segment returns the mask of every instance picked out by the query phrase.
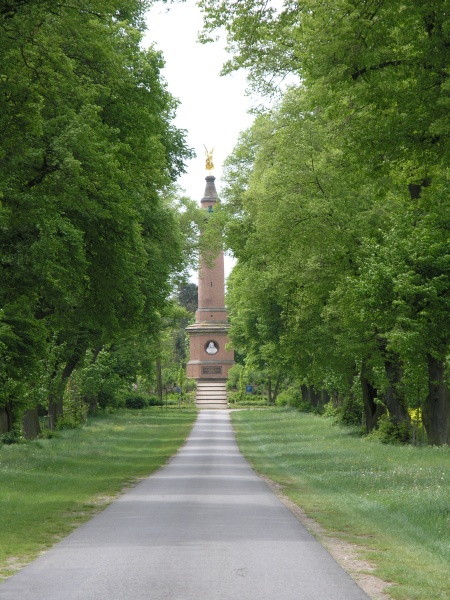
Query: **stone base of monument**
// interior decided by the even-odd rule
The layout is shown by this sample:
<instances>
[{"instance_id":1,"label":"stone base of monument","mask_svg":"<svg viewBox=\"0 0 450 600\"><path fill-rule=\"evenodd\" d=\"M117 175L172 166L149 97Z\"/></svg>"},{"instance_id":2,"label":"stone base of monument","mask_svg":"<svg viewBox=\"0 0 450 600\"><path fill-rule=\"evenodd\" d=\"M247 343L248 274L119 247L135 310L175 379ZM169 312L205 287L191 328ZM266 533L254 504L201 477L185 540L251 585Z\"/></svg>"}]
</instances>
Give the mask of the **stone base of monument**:
<instances>
[{"instance_id":1,"label":"stone base of monument","mask_svg":"<svg viewBox=\"0 0 450 600\"><path fill-rule=\"evenodd\" d=\"M226 409L228 405L226 385L226 381L197 381L196 405L198 408L217 409Z\"/></svg>"}]
</instances>

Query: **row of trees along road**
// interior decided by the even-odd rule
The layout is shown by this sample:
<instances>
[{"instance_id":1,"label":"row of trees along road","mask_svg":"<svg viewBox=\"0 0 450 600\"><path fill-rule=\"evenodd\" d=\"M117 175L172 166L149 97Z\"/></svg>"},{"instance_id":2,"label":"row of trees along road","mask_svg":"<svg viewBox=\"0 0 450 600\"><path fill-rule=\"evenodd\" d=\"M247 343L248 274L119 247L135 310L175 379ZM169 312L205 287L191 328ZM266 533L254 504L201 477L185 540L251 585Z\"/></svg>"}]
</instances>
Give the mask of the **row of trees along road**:
<instances>
[{"instance_id":1,"label":"row of trees along road","mask_svg":"<svg viewBox=\"0 0 450 600\"><path fill-rule=\"evenodd\" d=\"M69 376L81 365L85 366L84 381L93 395L113 377L134 380L140 369L145 371L168 304L173 278L186 267L184 228L167 192L191 154L185 143L185 133L172 125L177 102L168 92L160 73L163 63L160 53L140 46L144 29L143 16L148 3L140 0L73 0L68 3L46 0L14 0L0 3L0 240L0 432L9 431L24 420L35 431L37 408L46 405L54 423L62 415L62 398Z\"/></svg>"},{"instance_id":2,"label":"row of trees along road","mask_svg":"<svg viewBox=\"0 0 450 600\"><path fill-rule=\"evenodd\" d=\"M231 59L224 67L225 73L243 67L249 70L251 88L261 96L279 93L275 108L262 110L228 159L223 213L227 243L239 260L229 281L229 305L232 324L231 337L236 348L247 355L247 361L264 365L275 379L289 375L311 392L324 390L337 402L352 404L357 398L363 407L367 430L374 429L383 413L407 440L411 407L421 407L429 443L440 445L450 442L450 413L447 365L450 336L450 180L450 11L446 0L432 0L422 3L411 0L288 0L273 2L262 0L201 0L205 20L204 41L222 27L227 33Z\"/></svg>"}]
</instances>

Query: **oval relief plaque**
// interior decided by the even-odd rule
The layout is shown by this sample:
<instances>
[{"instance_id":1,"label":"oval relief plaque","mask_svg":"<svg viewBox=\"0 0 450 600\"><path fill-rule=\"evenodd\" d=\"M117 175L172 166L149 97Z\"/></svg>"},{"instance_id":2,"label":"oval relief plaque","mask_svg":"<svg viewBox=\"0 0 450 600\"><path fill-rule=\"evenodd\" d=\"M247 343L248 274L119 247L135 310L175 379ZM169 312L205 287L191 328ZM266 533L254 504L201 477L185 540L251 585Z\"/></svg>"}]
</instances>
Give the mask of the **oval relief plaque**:
<instances>
[{"instance_id":1,"label":"oval relief plaque","mask_svg":"<svg viewBox=\"0 0 450 600\"><path fill-rule=\"evenodd\" d=\"M218 343L213 340L209 340L205 345L205 352L210 355L214 355L218 352L219 348Z\"/></svg>"}]
</instances>

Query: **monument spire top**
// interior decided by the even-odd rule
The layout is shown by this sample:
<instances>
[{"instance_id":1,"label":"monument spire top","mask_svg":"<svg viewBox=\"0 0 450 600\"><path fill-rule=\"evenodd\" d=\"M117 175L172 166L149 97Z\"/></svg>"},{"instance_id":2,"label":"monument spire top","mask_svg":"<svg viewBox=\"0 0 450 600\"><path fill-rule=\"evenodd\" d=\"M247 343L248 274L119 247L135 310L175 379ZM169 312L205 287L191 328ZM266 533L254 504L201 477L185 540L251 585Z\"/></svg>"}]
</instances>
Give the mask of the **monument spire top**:
<instances>
[{"instance_id":1,"label":"monument spire top","mask_svg":"<svg viewBox=\"0 0 450 600\"><path fill-rule=\"evenodd\" d=\"M215 185L215 177L212 175L207 175L205 179L206 181L206 185L204 195L201 201L202 208L207 204L210 205L211 203L214 204L218 201L218 196L217 191Z\"/></svg>"}]
</instances>

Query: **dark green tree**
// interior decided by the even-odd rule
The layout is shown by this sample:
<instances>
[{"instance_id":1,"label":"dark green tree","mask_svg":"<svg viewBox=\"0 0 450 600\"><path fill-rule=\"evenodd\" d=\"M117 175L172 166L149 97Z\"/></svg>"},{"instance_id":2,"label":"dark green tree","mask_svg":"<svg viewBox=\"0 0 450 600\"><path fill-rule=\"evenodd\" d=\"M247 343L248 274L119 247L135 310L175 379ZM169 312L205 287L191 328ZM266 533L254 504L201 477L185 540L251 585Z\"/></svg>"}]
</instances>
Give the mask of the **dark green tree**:
<instances>
[{"instance_id":1,"label":"dark green tree","mask_svg":"<svg viewBox=\"0 0 450 600\"><path fill-rule=\"evenodd\" d=\"M50 411L55 418L60 414L64 383L89 348L95 349L112 343L126 331L142 323L150 332L158 326L158 314L169 296L171 275L184 267L182 234L173 206L162 200L189 155L182 132L171 124L177 105L159 74L164 61L157 51L141 49L145 3L137 0L76 0L68 5L43 2L10 2L0 14L1 89L0 104L0 240L2 388L0 406L23 407L19 385L33 386L38 372L49 372Z\"/></svg>"}]
</instances>

